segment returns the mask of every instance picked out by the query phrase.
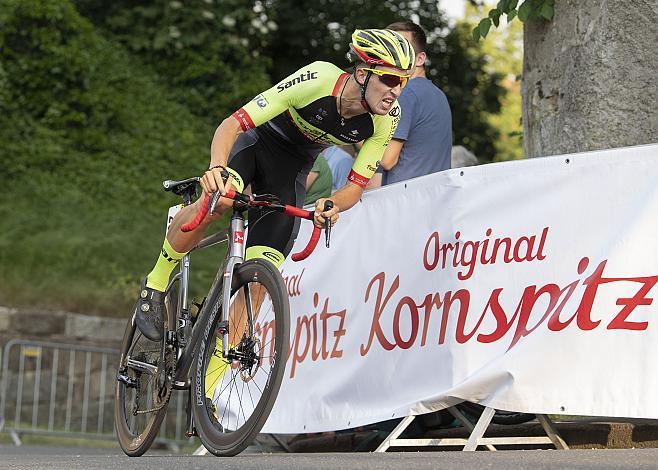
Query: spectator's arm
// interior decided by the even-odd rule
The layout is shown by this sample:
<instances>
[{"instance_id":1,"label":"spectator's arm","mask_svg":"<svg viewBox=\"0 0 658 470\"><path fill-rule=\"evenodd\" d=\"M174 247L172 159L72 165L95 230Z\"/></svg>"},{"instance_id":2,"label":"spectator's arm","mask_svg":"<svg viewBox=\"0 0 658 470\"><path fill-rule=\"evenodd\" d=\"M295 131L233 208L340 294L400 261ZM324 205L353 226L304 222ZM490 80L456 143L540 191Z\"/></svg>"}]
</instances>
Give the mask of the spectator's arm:
<instances>
[{"instance_id":1,"label":"spectator's arm","mask_svg":"<svg viewBox=\"0 0 658 470\"><path fill-rule=\"evenodd\" d=\"M317 178L318 178L319 174L318 172L313 172L313 171L308 174L306 182L306 191L308 192Z\"/></svg>"},{"instance_id":2,"label":"spectator's arm","mask_svg":"<svg viewBox=\"0 0 658 470\"><path fill-rule=\"evenodd\" d=\"M380 164L383 169L388 171L397 165L399 159L400 153L405 141L396 139L395 138L390 141L385 150L381 160Z\"/></svg>"}]
</instances>

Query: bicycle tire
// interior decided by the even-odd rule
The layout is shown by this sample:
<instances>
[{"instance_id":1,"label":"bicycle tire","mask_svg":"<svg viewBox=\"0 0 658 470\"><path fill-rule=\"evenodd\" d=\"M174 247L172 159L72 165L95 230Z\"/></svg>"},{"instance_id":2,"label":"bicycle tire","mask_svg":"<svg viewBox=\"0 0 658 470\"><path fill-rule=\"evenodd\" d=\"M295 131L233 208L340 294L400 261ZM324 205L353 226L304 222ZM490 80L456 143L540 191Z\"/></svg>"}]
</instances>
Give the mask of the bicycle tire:
<instances>
[{"instance_id":1,"label":"bicycle tire","mask_svg":"<svg viewBox=\"0 0 658 470\"><path fill-rule=\"evenodd\" d=\"M115 389L115 430L120 446L126 455L133 457L141 456L150 448L158 433L167 410L167 403L171 392L173 359L171 352L163 351L165 341L153 342L142 335L135 323L135 311L128 322L122 342L119 366ZM128 365L128 358L136 358L157 367L155 387L151 382L152 378L142 380L143 373ZM167 295L165 302L167 312L177 312L177 292L173 287ZM138 415L128 412L141 407L146 410L161 406L157 411ZM138 389L129 386L118 378L122 374L136 382ZM140 397L140 388L144 388Z\"/></svg>"},{"instance_id":2,"label":"bicycle tire","mask_svg":"<svg viewBox=\"0 0 658 470\"><path fill-rule=\"evenodd\" d=\"M213 356L225 361L224 372L211 383L216 411L206 409L206 373L210 374L209 365L217 344L219 313L221 306L221 287L217 286L217 292L210 294L208 305L210 309L194 363L195 374L193 400L194 421L199 438L208 451L217 456L233 456L244 450L261 430L276 400L283 376L287 357L290 324L287 292L281 274L273 264L265 260L255 259L240 264L235 270L232 284L231 303L229 310L233 312L228 328L237 330L238 298L249 296L251 302L267 294L270 300L255 301L261 309L256 314L257 318L244 321L253 327L253 336L242 332L239 343L231 347L231 351L245 357L230 363L217 355ZM265 288L255 291L256 284ZM261 396L253 402L258 391ZM246 304L240 315L246 311Z\"/></svg>"},{"instance_id":3,"label":"bicycle tire","mask_svg":"<svg viewBox=\"0 0 658 470\"><path fill-rule=\"evenodd\" d=\"M536 415L527 413L506 411L502 410L496 410L494 415L491 420L494 424L505 425L517 425L532 421L532 420L536 419ZM482 414L485 407L481 405L469 402L463 402L455 406L461 410L461 411L477 420Z\"/></svg>"}]
</instances>

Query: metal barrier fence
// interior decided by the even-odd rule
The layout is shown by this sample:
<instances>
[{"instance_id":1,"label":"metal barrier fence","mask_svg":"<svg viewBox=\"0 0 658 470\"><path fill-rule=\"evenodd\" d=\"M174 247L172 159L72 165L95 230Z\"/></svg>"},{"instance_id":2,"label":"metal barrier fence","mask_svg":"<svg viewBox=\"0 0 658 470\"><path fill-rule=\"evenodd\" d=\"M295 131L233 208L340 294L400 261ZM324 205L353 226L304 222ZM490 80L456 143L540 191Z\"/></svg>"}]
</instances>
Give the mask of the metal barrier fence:
<instances>
[{"instance_id":1,"label":"metal barrier fence","mask_svg":"<svg viewBox=\"0 0 658 470\"><path fill-rule=\"evenodd\" d=\"M9 432L16 445L20 445L20 434L44 434L94 439L115 439L114 428L114 398L116 370L119 354L118 350L88 346L21 340L11 340L5 346L1 355L2 363L0 398L0 431ZM173 394L157 442L164 443L176 448L189 440L185 435L185 393L178 392Z\"/></svg>"}]
</instances>

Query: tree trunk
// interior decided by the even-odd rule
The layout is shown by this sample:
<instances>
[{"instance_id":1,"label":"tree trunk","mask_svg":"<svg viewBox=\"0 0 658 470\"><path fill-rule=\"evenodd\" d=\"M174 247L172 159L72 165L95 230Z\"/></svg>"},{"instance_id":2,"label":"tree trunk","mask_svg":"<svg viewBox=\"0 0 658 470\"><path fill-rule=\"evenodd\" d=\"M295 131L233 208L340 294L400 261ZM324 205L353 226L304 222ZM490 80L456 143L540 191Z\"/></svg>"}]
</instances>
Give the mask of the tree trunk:
<instances>
[{"instance_id":1,"label":"tree trunk","mask_svg":"<svg viewBox=\"0 0 658 470\"><path fill-rule=\"evenodd\" d=\"M658 142L658 43L655 21L658 16L658 2L654 0L556 0L553 21L534 19L525 24L523 78L522 83L524 138L524 150L527 157L543 156Z\"/></svg>"}]
</instances>

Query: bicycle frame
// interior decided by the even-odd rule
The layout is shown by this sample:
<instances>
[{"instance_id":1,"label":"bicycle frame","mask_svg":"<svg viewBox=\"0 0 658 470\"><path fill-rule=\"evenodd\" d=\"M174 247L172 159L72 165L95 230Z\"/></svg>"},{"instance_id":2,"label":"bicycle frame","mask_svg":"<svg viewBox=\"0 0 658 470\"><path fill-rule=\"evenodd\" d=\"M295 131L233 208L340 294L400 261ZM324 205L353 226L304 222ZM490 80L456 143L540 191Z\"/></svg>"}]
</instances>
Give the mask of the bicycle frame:
<instances>
[{"instance_id":1,"label":"bicycle frame","mask_svg":"<svg viewBox=\"0 0 658 470\"><path fill-rule=\"evenodd\" d=\"M157 350L141 346L136 356L131 355L142 336L135 322L141 308L138 301L125 331L117 377L115 422L120 444L126 455L141 456L151 444L165 415L173 389L184 390L187 395L187 436L198 435L206 447L217 455L233 455L244 449L262 427L273 405L285 371L285 364L276 359L286 357L289 332L289 308L280 272L269 262L256 260L244 264L246 250L245 213L252 208L277 212L314 221L314 212L283 203L272 194L259 195L244 194L231 189L222 196L234 201L229 227L202 240L181 258L178 271L168 283L164 298L166 318L165 335ZM208 399L204 384L213 355L232 367L239 366L243 383L251 381L264 358L260 340L254 337L256 329L253 323L262 303L261 287L271 294L277 337L276 349L269 357L271 365L275 360L272 377L269 372L261 396L253 411L253 420L248 422L241 405L244 424L235 428L236 436L226 439L224 426L216 424L215 405ZM207 296L200 305L189 298L190 253L227 241L227 251L221 269L215 276ZM219 191L210 195L206 194L195 204L196 216L179 227L182 232L189 232L201 226L205 230L208 225L202 222L221 197ZM163 181L164 189L182 197L185 210L190 211L200 177L177 181ZM309 256L317 244L322 229L316 225L306 249L292 255L292 260L302 260ZM140 376L143 372L148 374L146 404L143 408L139 402ZM134 431L134 421L130 416L131 408L133 416L153 413L139 424L140 430ZM232 287L240 290L236 305L231 307ZM326 240L328 247L331 221L325 217ZM174 218L176 208L171 208L168 215L168 226ZM195 305L199 307L198 315L193 317L191 309ZM131 398L125 394L129 388L136 389ZM151 353L143 362L139 352ZM249 288L253 282L262 284L256 289ZM213 372L227 369L214 367ZM222 352L217 351L220 341ZM230 346L230 339L237 344ZM196 424L201 426L198 434ZM149 396L153 406L148 404Z\"/></svg>"},{"instance_id":2,"label":"bicycle frame","mask_svg":"<svg viewBox=\"0 0 658 470\"><path fill-rule=\"evenodd\" d=\"M181 282L178 288L179 300L175 318L169 318L169 335L178 335L176 343L173 337L167 338L167 341L178 345L176 374L173 383L174 388L187 388L189 384L189 372L194 356L195 349L199 342L201 328L193 328L191 337L187 337L190 315L188 293L190 262L190 253L228 241L228 247L226 256L224 260L224 270L222 274L223 292L222 305L230 305L231 287L235 267L244 261L245 253L245 223L243 214L238 211L234 211L229 228L218 232L204 239L187 254L181 260L179 272L172 277L168 286L169 290L176 281ZM223 354L228 356L229 350L227 309L221 309L219 327L224 329L223 338ZM247 298L247 314L252 316L250 300ZM216 310L209 314L207 308L200 312L201 315L216 314ZM217 276L213 282L213 288L219 280Z\"/></svg>"},{"instance_id":3,"label":"bicycle frame","mask_svg":"<svg viewBox=\"0 0 658 470\"><path fill-rule=\"evenodd\" d=\"M197 322L203 318L201 324L212 325L219 305L226 306L230 305L232 279L235 267L243 262L245 257L245 222L242 210L234 207L229 228L204 239L181 259L180 270L170 281L168 289L172 288L174 282L179 281L179 300L175 318L169 318L169 331L166 340L167 344L177 348L176 355L177 365L172 387L179 389L187 389L190 385L188 381L190 367L193 361L195 349L199 343L201 332L200 328L194 328L190 339L187 333L189 329L190 319L188 296L190 253L228 240L228 248L221 281L217 273L209 292L214 290L218 282L222 282L222 303L216 302L211 312L204 304ZM230 189L224 196L246 204L245 209L250 203L254 206L280 211L292 216L313 219L313 212L286 205L270 200L260 200L256 203L251 196L247 196ZM208 212L212 213L220 194L216 192L212 198L206 195L199 211L193 221L181 227L183 231L194 230L201 222ZM222 344L224 357L228 356L229 352L228 308L222 308L218 328L222 330ZM300 252L292 255L294 261L305 259L314 249L320 236L321 229L316 226L306 248ZM246 294L245 300L248 317L252 318L252 308L250 295ZM184 206L191 206L191 194L184 194ZM325 225L328 247L331 224L328 220ZM330 201L325 201L325 210L329 210L334 204ZM172 182L163 182L165 189ZM206 321L206 315L213 315ZM248 322L251 328L252 322Z\"/></svg>"}]
</instances>

